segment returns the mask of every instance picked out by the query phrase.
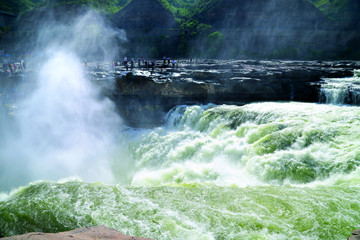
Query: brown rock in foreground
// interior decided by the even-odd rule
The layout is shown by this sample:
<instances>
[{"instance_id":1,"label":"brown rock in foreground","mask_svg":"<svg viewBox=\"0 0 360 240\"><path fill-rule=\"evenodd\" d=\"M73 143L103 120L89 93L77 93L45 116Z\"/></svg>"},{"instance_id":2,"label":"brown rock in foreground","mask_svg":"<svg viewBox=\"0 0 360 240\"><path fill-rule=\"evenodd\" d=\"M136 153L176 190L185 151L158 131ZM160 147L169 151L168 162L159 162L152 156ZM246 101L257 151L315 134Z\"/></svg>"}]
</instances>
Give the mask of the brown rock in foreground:
<instances>
[{"instance_id":1,"label":"brown rock in foreground","mask_svg":"<svg viewBox=\"0 0 360 240\"><path fill-rule=\"evenodd\" d=\"M29 233L22 235L14 236L1 239L4 240L27 240L25 239L34 240L45 240L49 239L54 240L95 240L103 239L116 240L150 240L152 239L138 237L134 237L123 234L113 229L108 228L104 226L95 226L97 227L81 228L66 232L54 233Z\"/></svg>"},{"instance_id":2,"label":"brown rock in foreground","mask_svg":"<svg viewBox=\"0 0 360 240\"><path fill-rule=\"evenodd\" d=\"M354 230L352 233L352 235L347 239L350 240L360 240L360 229L356 229L358 230Z\"/></svg>"}]
</instances>

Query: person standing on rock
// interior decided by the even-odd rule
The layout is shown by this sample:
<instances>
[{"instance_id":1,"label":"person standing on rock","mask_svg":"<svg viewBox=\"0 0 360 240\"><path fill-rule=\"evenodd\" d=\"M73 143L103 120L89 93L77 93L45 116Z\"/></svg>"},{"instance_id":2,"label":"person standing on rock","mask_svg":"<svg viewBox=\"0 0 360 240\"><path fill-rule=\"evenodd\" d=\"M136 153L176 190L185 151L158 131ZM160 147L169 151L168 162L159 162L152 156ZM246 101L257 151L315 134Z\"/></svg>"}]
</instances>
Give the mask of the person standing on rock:
<instances>
[{"instance_id":1,"label":"person standing on rock","mask_svg":"<svg viewBox=\"0 0 360 240\"><path fill-rule=\"evenodd\" d=\"M84 68L87 69L87 59L85 57L83 61L84 61Z\"/></svg>"},{"instance_id":2,"label":"person standing on rock","mask_svg":"<svg viewBox=\"0 0 360 240\"><path fill-rule=\"evenodd\" d=\"M155 63L156 65L155 60L151 61L149 63L149 70L152 76L153 72L154 74L155 65ZM150 69L151 66L151 71Z\"/></svg>"},{"instance_id":3,"label":"person standing on rock","mask_svg":"<svg viewBox=\"0 0 360 240\"><path fill-rule=\"evenodd\" d=\"M114 60L112 63L113 71L116 72L116 62Z\"/></svg>"},{"instance_id":4,"label":"person standing on rock","mask_svg":"<svg viewBox=\"0 0 360 240\"><path fill-rule=\"evenodd\" d=\"M22 65L24 72L26 69L26 64L25 60L22 60Z\"/></svg>"},{"instance_id":5,"label":"person standing on rock","mask_svg":"<svg viewBox=\"0 0 360 240\"><path fill-rule=\"evenodd\" d=\"M11 61L8 65L9 66L10 74L11 75L15 74L14 73L13 63L12 65Z\"/></svg>"},{"instance_id":6,"label":"person standing on rock","mask_svg":"<svg viewBox=\"0 0 360 240\"><path fill-rule=\"evenodd\" d=\"M174 69L175 66L175 60L173 58L172 63Z\"/></svg>"},{"instance_id":7,"label":"person standing on rock","mask_svg":"<svg viewBox=\"0 0 360 240\"><path fill-rule=\"evenodd\" d=\"M135 68L134 67L134 58L131 58L131 69Z\"/></svg>"},{"instance_id":8,"label":"person standing on rock","mask_svg":"<svg viewBox=\"0 0 360 240\"><path fill-rule=\"evenodd\" d=\"M126 69L127 72L128 70L128 65L127 58L125 55L123 63Z\"/></svg>"}]
</instances>

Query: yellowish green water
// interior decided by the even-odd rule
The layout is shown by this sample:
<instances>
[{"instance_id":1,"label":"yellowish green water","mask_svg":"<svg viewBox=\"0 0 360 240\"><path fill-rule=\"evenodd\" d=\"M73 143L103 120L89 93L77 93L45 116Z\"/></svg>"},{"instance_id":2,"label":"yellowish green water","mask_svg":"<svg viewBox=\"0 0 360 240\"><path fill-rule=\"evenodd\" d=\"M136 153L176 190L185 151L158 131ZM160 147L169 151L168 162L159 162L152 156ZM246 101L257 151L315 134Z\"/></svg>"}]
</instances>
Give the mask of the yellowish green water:
<instances>
[{"instance_id":1,"label":"yellowish green water","mask_svg":"<svg viewBox=\"0 0 360 240\"><path fill-rule=\"evenodd\" d=\"M256 103L243 106L180 106L170 112L165 126L148 130L133 129L124 130L119 142L126 151L126 160L123 153L114 151L111 163L111 170L115 180L113 184L89 183L79 180L69 179L58 182L39 181L0 195L0 232L4 237L34 231L57 232L86 226L103 225L114 228L127 234L158 239L346 239L352 231L360 226L360 108L303 103Z\"/></svg>"}]
</instances>

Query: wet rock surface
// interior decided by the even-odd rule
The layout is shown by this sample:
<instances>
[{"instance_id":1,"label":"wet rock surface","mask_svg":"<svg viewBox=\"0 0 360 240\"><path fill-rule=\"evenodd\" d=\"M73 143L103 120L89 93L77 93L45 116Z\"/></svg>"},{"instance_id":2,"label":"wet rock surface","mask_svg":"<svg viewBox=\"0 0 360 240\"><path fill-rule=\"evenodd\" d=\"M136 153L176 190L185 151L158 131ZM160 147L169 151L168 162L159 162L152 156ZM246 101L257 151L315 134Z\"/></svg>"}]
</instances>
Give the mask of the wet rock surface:
<instances>
[{"instance_id":1,"label":"wet rock surface","mask_svg":"<svg viewBox=\"0 0 360 240\"><path fill-rule=\"evenodd\" d=\"M134 68L129 65L128 69L118 63L118 67L108 63L88 63L85 70L90 80L101 87L103 94L114 101L118 110L127 125L137 127L153 127L162 123L167 112L176 105L211 104L232 104L241 105L252 102L261 101L292 101L319 102L320 87L323 78L337 78L354 76L354 69L360 69L360 62L352 61L285 61L235 60L177 60L175 65L164 65L162 61L157 61L156 68L145 68L143 64L139 67L136 61ZM34 75L31 69L21 73L16 73L12 76L7 76L0 66L1 82L0 93L3 100L26 96L34 87ZM14 85L22 82L22 88L15 89ZM26 81L21 81L23 74Z\"/></svg>"},{"instance_id":2,"label":"wet rock surface","mask_svg":"<svg viewBox=\"0 0 360 240\"><path fill-rule=\"evenodd\" d=\"M11 237L3 238L5 240L24 240L28 239L35 240L45 240L49 239L54 240L68 240L72 239L83 240L97 240L101 239L118 240L150 240L152 239L138 237L134 237L123 234L113 229L108 228L103 226L98 226L94 227L86 228L81 228L66 232L54 233L41 233L37 232L33 233L29 233L22 235L15 236Z\"/></svg>"},{"instance_id":3,"label":"wet rock surface","mask_svg":"<svg viewBox=\"0 0 360 240\"><path fill-rule=\"evenodd\" d=\"M155 69L135 68L125 71L124 67L116 67L115 78L115 89L111 93L111 97L117 104L119 110L131 126L136 122L141 126L146 126L152 123L162 121L159 117L176 105L187 104L206 104L210 103L221 104L235 104L240 105L257 101L295 101L318 102L319 92L319 82L323 78L345 77L353 75L353 70L360 68L360 63L351 61L332 62L314 61L267 61L245 60L200 60L188 61L178 61L174 67L165 65L159 62Z\"/></svg>"}]
</instances>

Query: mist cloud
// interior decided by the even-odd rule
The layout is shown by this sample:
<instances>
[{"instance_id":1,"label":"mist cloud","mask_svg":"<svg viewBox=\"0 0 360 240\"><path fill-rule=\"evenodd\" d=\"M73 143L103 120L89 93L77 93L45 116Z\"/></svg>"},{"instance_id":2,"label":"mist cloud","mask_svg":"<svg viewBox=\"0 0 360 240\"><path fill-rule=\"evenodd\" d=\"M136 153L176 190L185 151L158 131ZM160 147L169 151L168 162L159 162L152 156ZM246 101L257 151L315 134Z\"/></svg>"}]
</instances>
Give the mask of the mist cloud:
<instances>
[{"instance_id":1,"label":"mist cloud","mask_svg":"<svg viewBox=\"0 0 360 240\"><path fill-rule=\"evenodd\" d=\"M84 71L83 58L111 61L121 49L117 43L125 40L124 32L109 27L100 15L91 11L70 21L43 19L38 32L37 40L33 49L34 57L30 62L33 67L35 81L31 93L22 100L16 103L17 109L15 116L9 119L4 112L0 115L2 139L2 145L0 149L0 191L36 180L43 179L57 180L61 178L72 176L78 176L87 181L100 181L111 182L113 178L110 168L115 149L119 144L119 136L122 125L121 118L114 112L115 106L110 100L100 95L100 91L87 77ZM29 81L28 76L21 81Z\"/></svg>"}]
</instances>

